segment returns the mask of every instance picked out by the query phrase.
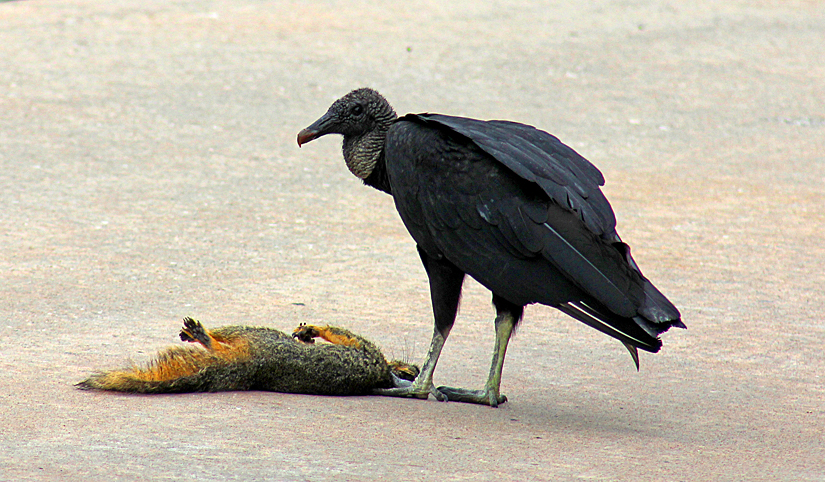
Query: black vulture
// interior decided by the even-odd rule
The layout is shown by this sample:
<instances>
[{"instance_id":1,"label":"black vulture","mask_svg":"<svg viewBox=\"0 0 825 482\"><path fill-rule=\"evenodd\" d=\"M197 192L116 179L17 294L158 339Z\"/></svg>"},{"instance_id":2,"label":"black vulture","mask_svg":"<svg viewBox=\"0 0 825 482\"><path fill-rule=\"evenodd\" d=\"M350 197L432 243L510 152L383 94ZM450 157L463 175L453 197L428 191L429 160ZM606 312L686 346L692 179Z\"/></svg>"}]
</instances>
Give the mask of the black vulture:
<instances>
[{"instance_id":1,"label":"black vulture","mask_svg":"<svg viewBox=\"0 0 825 482\"><path fill-rule=\"evenodd\" d=\"M638 349L656 353L661 347L659 335L673 326L684 328L678 309L644 276L616 232L614 211L599 188L605 183L602 173L586 159L551 135L528 125L507 121L486 121L428 113L397 116L390 104L375 90L364 88L353 91L333 103L325 115L298 134L298 146L327 134L343 134L343 156L350 171L368 185L390 194L405 226L414 239L429 280L435 327L430 349L419 376L410 386L381 390L380 394L425 398L432 393L437 399L485 404L496 406L507 399L500 394L501 374L509 338L522 318L525 305L536 303L549 305L625 344L638 367ZM472 390L433 386L433 371L455 320L465 275L470 275L491 291L496 313L496 340L489 378L483 390Z\"/></svg>"}]
</instances>

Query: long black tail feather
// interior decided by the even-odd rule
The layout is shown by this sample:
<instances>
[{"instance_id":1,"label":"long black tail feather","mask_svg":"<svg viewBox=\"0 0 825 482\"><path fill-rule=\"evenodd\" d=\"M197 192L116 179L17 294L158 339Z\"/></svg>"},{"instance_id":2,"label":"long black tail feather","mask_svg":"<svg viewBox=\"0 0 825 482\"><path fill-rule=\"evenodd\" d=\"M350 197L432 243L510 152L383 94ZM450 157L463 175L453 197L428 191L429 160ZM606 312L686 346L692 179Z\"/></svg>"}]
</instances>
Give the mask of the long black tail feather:
<instances>
[{"instance_id":1,"label":"long black tail feather","mask_svg":"<svg viewBox=\"0 0 825 482\"><path fill-rule=\"evenodd\" d=\"M653 335L640 325L636 319L620 317L604 310L599 310L582 302L572 302L556 306L557 309L595 329L621 341L628 350L638 371L639 363L638 348L653 353L660 351L662 343L657 336Z\"/></svg>"}]
</instances>

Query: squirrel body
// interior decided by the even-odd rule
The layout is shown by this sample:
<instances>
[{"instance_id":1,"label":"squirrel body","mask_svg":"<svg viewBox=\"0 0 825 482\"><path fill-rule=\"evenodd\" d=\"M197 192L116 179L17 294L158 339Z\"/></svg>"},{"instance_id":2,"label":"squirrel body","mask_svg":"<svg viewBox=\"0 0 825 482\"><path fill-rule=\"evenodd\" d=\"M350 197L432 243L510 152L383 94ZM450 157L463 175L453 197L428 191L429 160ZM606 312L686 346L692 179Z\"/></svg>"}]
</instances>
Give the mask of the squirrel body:
<instances>
[{"instance_id":1,"label":"squirrel body","mask_svg":"<svg viewBox=\"0 0 825 482\"><path fill-rule=\"evenodd\" d=\"M372 342L342 328L327 326L300 325L291 335L271 328L242 326L227 326L209 330L196 320L186 317L180 335L181 339L201 346L172 346L162 351L146 365L96 373L78 384L77 388L139 393L170 393L254 390L323 395L358 395L370 393L373 389L394 387L402 380L414 380L419 368L396 360L388 363L379 349ZM330 343L314 343L314 338L322 338Z\"/></svg>"}]
</instances>

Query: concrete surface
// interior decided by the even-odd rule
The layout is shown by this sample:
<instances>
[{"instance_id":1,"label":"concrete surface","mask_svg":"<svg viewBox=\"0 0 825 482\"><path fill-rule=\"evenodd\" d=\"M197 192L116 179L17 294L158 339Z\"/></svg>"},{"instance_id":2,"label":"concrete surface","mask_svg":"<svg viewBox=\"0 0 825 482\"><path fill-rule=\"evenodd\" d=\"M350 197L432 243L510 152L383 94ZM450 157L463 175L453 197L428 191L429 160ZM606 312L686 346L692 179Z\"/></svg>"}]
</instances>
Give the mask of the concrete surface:
<instances>
[{"instance_id":1,"label":"concrete surface","mask_svg":"<svg viewBox=\"0 0 825 482\"><path fill-rule=\"evenodd\" d=\"M825 480L825 323L825 213L825 8L821 1L705 1L511 2L330 2L81 0L70 2L0 2L0 480L245 480ZM389 198L362 186L344 168L338 139L324 139L298 150L294 137L341 95L364 84L381 90L400 112L425 111L530 122L557 135L602 168L623 235L647 275L681 308L689 330L669 332L659 355L643 354L640 374L620 344L545 307L531 307L509 353L502 389L511 400L500 408L368 397L330 398L253 392L146 397L80 392L71 385L96 369L142 360L175 341L181 317L196 316L209 325L248 323L290 329L299 322L340 323L381 343L388 355L423 359L431 329L426 278ZM472 282L436 375L438 383L474 387L485 380L493 338L490 296Z\"/></svg>"}]
</instances>

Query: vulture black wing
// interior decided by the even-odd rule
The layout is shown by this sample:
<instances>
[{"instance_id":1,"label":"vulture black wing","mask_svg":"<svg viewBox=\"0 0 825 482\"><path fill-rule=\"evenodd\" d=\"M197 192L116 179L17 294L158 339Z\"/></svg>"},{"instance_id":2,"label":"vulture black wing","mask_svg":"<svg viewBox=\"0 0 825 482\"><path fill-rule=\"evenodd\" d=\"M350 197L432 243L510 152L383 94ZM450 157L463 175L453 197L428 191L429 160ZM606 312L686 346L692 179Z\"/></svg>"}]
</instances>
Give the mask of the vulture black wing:
<instances>
[{"instance_id":1,"label":"vulture black wing","mask_svg":"<svg viewBox=\"0 0 825 482\"><path fill-rule=\"evenodd\" d=\"M416 116L426 123L440 124L467 138L523 179L537 184L552 200L578 214L587 227L596 235L610 235L615 230L616 220L612 208L599 188L606 183L602 173L590 162L552 135L528 125L507 121L487 121L434 114L420 114Z\"/></svg>"},{"instance_id":2,"label":"vulture black wing","mask_svg":"<svg viewBox=\"0 0 825 482\"><path fill-rule=\"evenodd\" d=\"M398 212L420 246L431 255L442 255L495 293L517 304L537 302L554 306L581 321L628 344L653 352L662 346L656 335L680 324L678 311L641 273L616 232L613 210L599 188L605 181L598 169L554 136L529 126L508 121L485 121L432 114L402 116L390 130L385 151L387 168Z\"/></svg>"}]
</instances>

